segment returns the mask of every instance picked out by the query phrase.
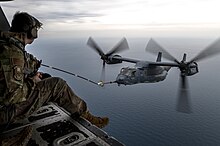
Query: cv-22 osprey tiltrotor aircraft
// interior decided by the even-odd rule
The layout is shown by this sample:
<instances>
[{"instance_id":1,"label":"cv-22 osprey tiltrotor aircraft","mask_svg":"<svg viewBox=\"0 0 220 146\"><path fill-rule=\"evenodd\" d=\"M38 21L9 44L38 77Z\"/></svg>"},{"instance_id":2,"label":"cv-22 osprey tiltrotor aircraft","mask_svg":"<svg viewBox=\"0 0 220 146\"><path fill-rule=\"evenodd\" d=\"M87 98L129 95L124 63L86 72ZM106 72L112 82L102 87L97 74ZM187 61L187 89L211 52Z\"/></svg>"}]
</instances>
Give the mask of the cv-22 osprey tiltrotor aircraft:
<instances>
[{"instance_id":1,"label":"cv-22 osprey tiltrotor aircraft","mask_svg":"<svg viewBox=\"0 0 220 146\"><path fill-rule=\"evenodd\" d=\"M197 61L199 61L212 55L214 55L220 52L220 40L218 40L204 50L189 62L186 61L186 55L184 52L183 59L179 61L158 44L154 39L150 39L145 50L151 53L158 54L157 58L155 62L128 58L123 57L117 54L114 54L124 50L129 49L129 47L126 39L124 38L111 50L105 54L102 50L97 44L91 36L88 40L87 45L94 49L101 57L103 61L103 68L102 73L104 73L105 67L105 63L110 64L116 64L126 62L134 63L135 65L134 67L130 67L122 68L116 79L114 83L127 85L131 85L141 83L151 83L163 81L166 78L167 74L171 67L175 67L179 68L181 77L184 85L186 76L191 76L199 72L198 67ZM162 62L161 59L163 57L173 62ZM101 81L103 82L99 84L105 84L105 82Z\"/></svg>"},{"instance_id":2,"label":"cv-22 osprey tiltrotor aircraft","mask_svg":"<svg viewBox=\"0 0 220 146\"><path fill-rule=\"evenodd\" d=\"M124 38L114 47L107 53L105 54L102 50L97 44L91 36L88 40L87 45L96 51L101 57L103 61L102 74L102 78L103 78L105 71L105 64L116 64L126 62L134 63L136 65L133 67L123 67L117 77L115 81L106 82L102 79L99 83L100 86L104 86L105 84L114 83L128 85L132 85L142 83L152 83L159 82L164 80L168 74L168 71L173 67L179 68L180 72L180 82L179 95L177 106L177 111L187 113L191 113L191 109L189 99L188 85L187 80L187 76L191 76L197 74L199 71L197 61L201 61L201 60L217 54L220 52L220 40L217 40L202 51L199 54L189 61L185 60L187 55L184 53L181 61L179 61L168 52L153 39L150 39L146 47L146 51L151 52L149 53L157 54L157 58L155 62L128 58L125 58L115 53L117 53L129 49L128 44L126 39ZM173 62L162 62L161 59L163 57Z\"/></svg>"}]
</instances>

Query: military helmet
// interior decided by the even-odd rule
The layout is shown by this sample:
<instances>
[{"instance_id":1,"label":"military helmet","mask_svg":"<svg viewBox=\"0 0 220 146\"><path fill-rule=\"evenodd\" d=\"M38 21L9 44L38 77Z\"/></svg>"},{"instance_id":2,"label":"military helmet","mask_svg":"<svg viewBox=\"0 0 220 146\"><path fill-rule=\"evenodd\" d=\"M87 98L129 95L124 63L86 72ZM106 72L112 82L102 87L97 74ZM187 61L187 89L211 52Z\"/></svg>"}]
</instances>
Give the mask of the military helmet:
<instances>
[{"instance_id":1,"label":"military helmet","mask_svg":"<svg viewBox=\"0 0 220 146\"><path fill-rule=\"evenodd\" d=\"M37 32L40 27L41 29L42 23L40 22L34 17L25 12L16 12L13 18L11 25L10 31L13 32L22 32L27 33L27 38L37 38Z\"/></svg>"}]
</instances>

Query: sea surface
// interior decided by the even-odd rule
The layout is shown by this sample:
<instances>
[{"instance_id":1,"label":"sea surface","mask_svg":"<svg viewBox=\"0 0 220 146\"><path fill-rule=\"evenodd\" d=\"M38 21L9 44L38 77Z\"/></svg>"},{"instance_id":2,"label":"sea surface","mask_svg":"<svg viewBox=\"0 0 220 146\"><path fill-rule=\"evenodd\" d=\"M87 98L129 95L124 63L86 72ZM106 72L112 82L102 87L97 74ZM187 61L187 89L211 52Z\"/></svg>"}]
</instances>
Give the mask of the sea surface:
<instances>
[{"instance_id":1,"label":"sea surface","mask_svg":"<svg viewBox=\"0 0 220 146\"><path fill-rule=\"evenodd\" d=\"M43 67L40 70L65 79L75 92L78 95L87 102L89 109L94 115L103 116L107 116L111 119L108 126L104 128L106 132L128 146L215 146L220 145L220 69L220 55L217 55L198 62L199 68L199 73L193 76L188 77L191 98L190 99L192 110L192 114L181 113L176 111L177 99L177 94L179 86L179 77L180 71L176 68L172 68L164 81L156 83L145 83L125 86L123 85L112 84L101 87L76 77L54 70ZM96 52L86 45L88 38L51 38L43 37L38 40L32 45L28 47L28 51L34 54L38 59L42 59L44 64L49 65L80 75L96 82L100 81L102 66L102 61ZM179 60L182 59L183 53L187 53L187 61L191 59L217 39L218 38L154 38L158 43ZM145 38L127 38L130 49L119 53L122 56L130 58L151 61L156 61L156 56L145 51L145 48L150 38ZM105 76L105 81L114 81L122 67L131 67L135 64L125 62L120 64L112 65L106 65ZM107 38L93 37L105 53L107 52L122 38ZM165 59L162 60L169 62Z\"/></svg>"}]
</instances>

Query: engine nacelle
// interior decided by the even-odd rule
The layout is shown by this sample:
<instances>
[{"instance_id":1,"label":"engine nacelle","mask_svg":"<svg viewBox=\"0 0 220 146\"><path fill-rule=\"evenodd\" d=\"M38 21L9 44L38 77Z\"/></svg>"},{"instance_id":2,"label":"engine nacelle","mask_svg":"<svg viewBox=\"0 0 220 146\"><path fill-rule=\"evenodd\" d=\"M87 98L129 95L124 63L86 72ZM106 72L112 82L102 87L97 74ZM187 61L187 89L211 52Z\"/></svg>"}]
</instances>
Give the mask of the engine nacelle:
<instances>
[{"instance_id":1,"label":"engine nacelle","mask_svg":"<svg viewBox=\"0 0 220 146\"><path fill-rule=\"evenodd\" d=\"M190 76L193 75L199 72L198 70L198 66L196 62L193 62L189 64L188 67L187 73L189 77Z\"/></svg>"},{"instance_id":2,"label":"engine nacelle","mask_svg":"<svg viewBox=\"0 0 220 146\"><path fill-rule=\"evenodd\" d=\"M191 76L199 72L198 68L198 64L195 62L191 62L191 63L187 65L188 64L183 64L183 67L180 68L181 72L182 75L187 76Z\"/></svg>"},{"instance_id":3,"label":"engine nacelle","mask_svg":"<svg viewBox=\"0 0 220 146\"><path fill-rule=\"evenodd\" d=\"M122 60L120 60L121 56L119 55L112 55L107 57L109 58L106 60L107 65L108 64L115 64L122 63Z\"/></svg>"}]
</instances>

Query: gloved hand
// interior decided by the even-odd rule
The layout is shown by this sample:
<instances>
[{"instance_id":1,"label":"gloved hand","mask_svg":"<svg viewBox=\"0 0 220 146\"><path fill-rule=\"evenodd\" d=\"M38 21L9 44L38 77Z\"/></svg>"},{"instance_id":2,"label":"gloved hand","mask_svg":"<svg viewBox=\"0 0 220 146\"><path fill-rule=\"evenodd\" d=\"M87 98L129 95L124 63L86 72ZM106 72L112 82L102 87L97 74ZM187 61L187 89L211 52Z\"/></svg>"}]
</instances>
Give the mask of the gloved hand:
<instances>
[{"instance_id":1,"label":"gloved hand","mask_svg":"<svg viewBox=\"0 0 220 146\"><path fill-rule=\"evenodd\" d=\"M37 74L36 74L41 80L51 77L51 75L50 74L41 72L37 72Z\"/></svg>"},{"instance_id":2,"label":"gloved hand","mask_svg":"<svg viewBox=\"0 0 220 146\"><path fill-rule=\"evenodd\" d=\"M33 82L38 82L44 79L51 77L51 75L47 73L38 72L31 78L35 81Z\"/></svg>"},{"instance_id":3,"label":"gloved hand","mask_svg":"<svg viewBox=\"0 0 220 146\"><path fill-rule=\"evenodd\" d=\"M46 73L41 73L40 79L42 80L53 76L49 75L51 74Z\"/></svg>"},{"instance_id":4,"label":"gloved hand","mask_svg":"<svg viewBox=\"0 0 220 146\"><path fill-rule=\"evenodd\" d=\"M43 60L36 60L37 64L36 62L36 69L38 70L40 68L42 61Z\"/></svg>"}]
</instances>

